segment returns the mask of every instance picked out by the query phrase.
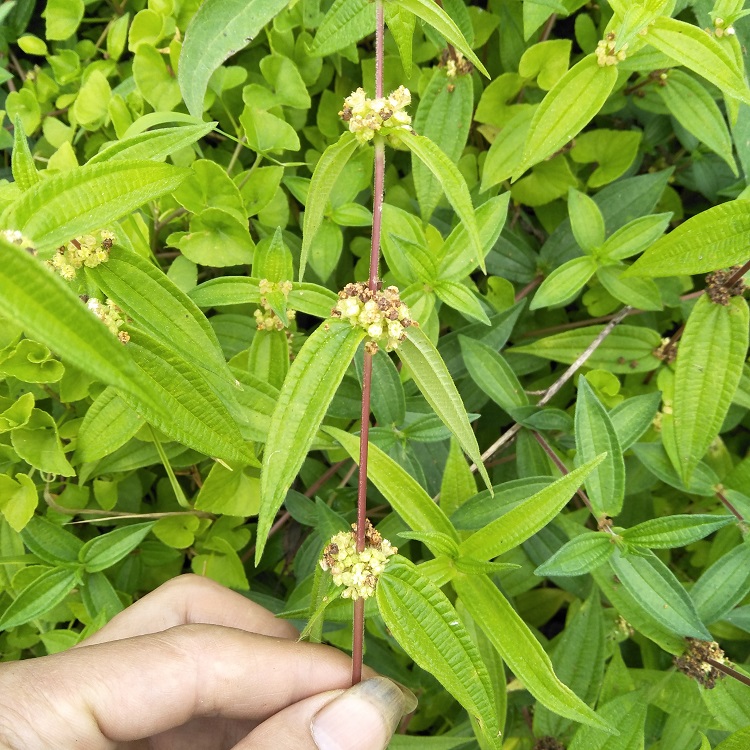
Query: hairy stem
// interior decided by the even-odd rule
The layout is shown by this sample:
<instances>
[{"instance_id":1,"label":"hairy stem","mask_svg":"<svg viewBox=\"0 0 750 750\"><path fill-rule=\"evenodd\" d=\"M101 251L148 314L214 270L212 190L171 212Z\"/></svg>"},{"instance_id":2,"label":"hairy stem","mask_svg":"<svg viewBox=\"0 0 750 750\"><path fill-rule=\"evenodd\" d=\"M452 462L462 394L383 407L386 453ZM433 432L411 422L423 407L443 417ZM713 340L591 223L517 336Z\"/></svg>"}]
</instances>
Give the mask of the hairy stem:
<instances>
[{"instance_id":1,"label":"hairy stem","mask_svg":"<svg viewBox=\"0 0 750 750\"><path fill-rule=\"evenodd\" d=\"M372 370L372 353L365 348L363 367L363 378L361 412L360 453L357 509L357 551L362 552L365 546L367 487L367 472ZM374 162L373 219L369 277L369 288L374 292L378 286L378 279L384 186L385 161L384 144L381 138L376 138L374 146L375 151ZM352 659L352 685L361 682L364 639L364 599L358 599L354 604ZM377 98L383 97L384 63L384 9L382 0L376 0L376 46L375 93Z\"/></svg>"}]
</instances>

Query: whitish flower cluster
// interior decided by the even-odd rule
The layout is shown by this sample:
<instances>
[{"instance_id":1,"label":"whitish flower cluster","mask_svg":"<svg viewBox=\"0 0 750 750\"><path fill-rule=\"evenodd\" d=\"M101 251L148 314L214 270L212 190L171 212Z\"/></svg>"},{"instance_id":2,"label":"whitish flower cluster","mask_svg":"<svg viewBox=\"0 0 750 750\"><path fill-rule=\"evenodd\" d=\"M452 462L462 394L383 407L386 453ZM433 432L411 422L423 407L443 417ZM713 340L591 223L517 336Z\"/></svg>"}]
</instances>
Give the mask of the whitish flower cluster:
<instances>
[{"instance_id":1,"label":"whitish flower cluster","mask_svg":"<svg viewBox=\"0 0 750 750\"><path fill-rule=\"evenodd\" d=\"M65 245L59 247L54 257L48 263L65 279L71 282L76 276L76 271L83 266L93 268L108 260L110 249L116 240L115 234L107 230L100 230L97 237L93 235L85 235L75 238Z\"/></svg>"},{"instance_id":2,"label":"whitish flower cluster","mask_svg":"<svg viewBox=\"0 0 750 750\"><path fill-rule=\"evenodd\" d=\"M616 48L615 33L609 32L604 39L600 40L597 45L596 54L598 64L602 67L616 65L620 62L626 60L626 50L629 44L625 43L617 52Z\"/></svg>"},{"instance_id":3,"label":"whitish flower cluster","mask_svg":"<svg viewBox=\"0 0 750 750\"><path fill-rule=\"evenodd\" d=\"M274 282L269 281L266 279L261 279L259 283L259 290L261 294L261 308L255 310L254 315L258 330L265 330L267 331L276 330L280 331L287 327L289 323L295 319L297 313L293 310L286 310L287 322L282 321L276 314L267 299L267 295L277 291L281 291L286 299L292 288L292 281Z\"/></svg>"},{"instance_id":4,"label":"whitish flower cluster","mask_svg":"<svg viewBox=\"0 0 750 750\"><path fill-rule=\"evenodd\" d=\"M16 230L3 230L2 235L7 241L20 247L32 253L32 254L36 252L31 241L24 237L20 231Z\"/></svg>"},{"instance_id":5,"label":"whitish flower cluster","mask_svg":"<svg viewBox=\"0 0 750 750\"><path fill-rule=\"evenodd\" d=\"M341 597L355 599L373 597L379 576L385 568L388 558L398 551L373 528L367 519L365 533L365 549L361 552L357 552L356 534L357 524L352 524L353 531L336 534L325 548L320 564L322 569L331 573L334 583L338 586L346 586Z\"/></svg>"},{"instance_id":6,"label":"whitish flower cluster","mask_svg":"<svg viewBox=\"0 0 750 750\"><path fill-rule=\"evenodd\" d=\"M395 134L399 130L404 129L411 130L411 118L404 108L411 103L411 94L403 85L386 97L371 99L367 98L364 90L359 88L344 100L344 108L338 114L348 125L349 129L361 143L366 143L373 139L376 133L386 136Z\"/></svg>"},{"instance_id":7,"label":"whitish flower cluster","mask_svg":"<svg viewBox=\"0 0 750 750\"><path fill-rule=\"evenodd\" d=\"M723 18L714 18L714 26L713 33L716 37L720 38L724 36L732 36L736 33L734 28L730 23L729 26Z\"/></svg>"},{"instance_id":8,"label":"whitish flower cluster","mask_svg":"<svg viewBox=\"0 0 750 750\"><path fill-rule=\"evenodd\" d=\"M394 286L374 291L364 282L348 284L338 295L339 300L331 312L333 316L347 320L354 326L361 327L372 340L371 351L376 351L378 343L384 343L386 351L394 350L406 336L405 328L418 324L411 320L408 308L401 302L398 288Z\"/></svg>"},{"instance_id":9,"label":"whitish flower cluster","mask_svg":"<svg viewBox=\"0 0 750 750\"><path fill-rule=\"evenodd\" d=\"M125 331L119 330L126 323L121 309L111 300L107 300L105 304L95 297L86 299L86 304L89 310L104 323L112 334L116 336L124 344L130 340L129 334Z\"/></svg>"}]
</instances>

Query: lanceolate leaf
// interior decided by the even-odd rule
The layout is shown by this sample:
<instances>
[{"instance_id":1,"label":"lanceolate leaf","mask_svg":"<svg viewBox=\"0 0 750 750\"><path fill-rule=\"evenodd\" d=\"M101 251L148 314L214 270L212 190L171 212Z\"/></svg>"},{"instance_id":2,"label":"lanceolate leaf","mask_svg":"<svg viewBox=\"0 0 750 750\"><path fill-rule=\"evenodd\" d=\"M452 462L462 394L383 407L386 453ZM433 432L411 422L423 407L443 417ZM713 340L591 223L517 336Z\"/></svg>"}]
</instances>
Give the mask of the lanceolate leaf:
<instances>
[{"instance_id":1,"label":"lanceolate leaf","mask_svg":"<svg viewBox=\"0 0 750 750\"><path fill-rule=\"evenodd\" d=\"M310 53L319 56L327 56L375 32L375 4L367 0L335 0L317 31Z\"/></svg>"},{"instance_id":2,"label":"lanceolate leaf","mask_svg":"<svg viewBox=\"0 0 750 750\"><path fill-rule=\"evenodd\" d=\"M36 169L33 158L23 128L20 117L16 116L14 123L14 141L11 162L13 178L20 190L24 191L32 187L39 182L41 178Z\"/></svg>"},{"instance_id":3,"label":"lanceolate leaf","mask_svg":"<svg viewBox=\"0 0 750 750\"><path fill-rule=\"evenodd\" d=\"M699 615L705 622L712 623L720 619L741 602L750 591L750 543L741 543L710 566L691 589L690 594Z\"/></svg>"},{"instance_id":4,"label":"lanceolate leaf","mask_svg":"<svg viewBox=\"0 0 750 750\"><path fill-rule=\"evenodd\" d=\"M178 79L184 100L189 112L195 117L202 118L204 97L211 75L224 61L243 48L256 37L263 27L268 23L288 4L288 0L204 0L188 27L180 55Z\"/></svg>"},{"instance_id":5,"label":"lanceolate leaf","mask_svg":"<svg viewBox=\"0 0 750 750\"><path fill-rule=\"evenodd\" d=\"M499 750L503 741L498 735L498 718L495 714L495 699L489 675L478 650L447 597L436 585L422 575L411 562L397 555L390 560L377 585L376 596L378 607L386 625L404 649L418 665L432 674L477 720L489 745Z\"/></svg>"},{"instance_id":6,"label":"lanceolate leaf","mask_svg":"<svg viewBox=\"0 0 750 750\"><path fill-rule=\"evenodd\" d=\"M530 306L531 310L567 303L578 293L594 274L597 268L597 262L593 257L586 255L568 261L552 271L538 289Z\"/></svg>"},{"instance_id":7,"label":"lanceolate leaf","mask_svg":"<svg viewBox=\"0 0 750 750\"><path fill-rule=\"evenodd\" d=\"M591 571L604 564L614 551L614 538L611 534L603 532L582 533L575 537L558 550L555 554L535 570L535 574L539 576L573 576L582 575Z\"/></svg>"},{"instance_id":8,"label":"lanceolate leaf","mask_svg":"<svg viewBox=\"0 0 750 750\"><path fill-rule=\"evenodd\" d=\"M19 230L34 243L38 250L44 252L70 241L74 237L102 227L128 214L145 203L175 190L190 173L188 169L146 161L119 161L112 163L103 163L87 165L71 171L54 174L31 188L5 210L0 220L4 228Z\"/></svg>"},{"instance_id":9,"label":"lanceolate leaf","mask_svg":"<svg viewBox=\"0 0 750 750\"><path fill-rule=\"evenodd\" d=\"M470 194L465 179L453 161L435 144L427 138L421 135L417 135L408 130L399 130L398 135L399 140L430 170L442 187L445 194L466 229L473 252L482 269L485 270L483 246L479 233Z\"/></svg>"},{"instance_id":10,"label":"lanceolate leaf","mask_svg":"<svg viewBox=\"0 0 750 750\"><path fill-rule=\"evenodd\" d=\"M554 482L475 533L460 545L460 555L482 560L492 559L517 546L547 524L570 499L580 485L597 465L605 459L606 455L602 454Z\"/></svg>"},{"instance_id":11,"label":"lanceolate leaf","mask_svg":"<svg viewBox=\"0 0 750 750\"><path fill-rule=\"evenodd\" d=\"M450 43L464 54L476 67L482 74L489 78L490 76L483 64L474 53L458 27L441 6L431 0L397 0L402 9L410 11L430 25Z\"/></svg>"},{"instance_id":12,"label":"lanceolate leaf","mask_svg":"<svg viewBox=\"0 0 750 750\"><path fill-rule=\"evenodd\" d=\"M736 520L733 515L718 515L697 514L693 515L677 515L650 519L620 533L629 544L653 548L673 548L686 546L699 540ZM694 596L694 586L690 594Z\"/></svg>"},{"instance_id":13,"label":"lanceolate leaf","mask_svg":"<svg viewBox=\"0 0 750 750\"><path fill-rule=\"evenodd\" d=\"M598 715L604 720L612 722L617 728L619 733L617 737L612 737L600 731L587 727L582 727L578 730L569 746L570 750L638 750L644 746L645 723L646 715L649 703L645 695L639 692L629 692L618 696L599 708Z\"/></svg>"},{"instance_id":14,"label":"lanceolate leaf","mask_svg":"<svg viewBox=\"0 0 750 750\"><path fill-rule=\"evenodd\" d=\"M270 528L287 492L304 460L320 424L365 332L343 321L331 320L318 328L307 340L295 359L283 384L272 418L267 442L264 451L261 475L261 506L258 523L256 554L256 564L260 561Z\"/></svg>"},{"instance_id":15,"label":"lanceolate leaf","mask_svg":"<svg viewBox=\"0 0 750 750\"><path fill-rule=\"evenodd\" d=\"M310 248L320 227L324 217L331 192L339 176L357 148L358 142L352 133L344 132L338 141L327 148L316 165L309 187L307 202L305 208L303 228L303 237L300 261L299 279L302 280L304 273Z\"/></svg>"},{"instance_id":16,"label":"lanceolate leaf","mask_svg":"<svg viewBox=\"0 0 750 750\"><path fill-rule=\"evenodd\" d=\"M43 573L23 589L18 596L8 607L0 618L0 630L5 630L19 626L43 615L65 599L77 582L78 572L75 568L54 568Z\"/></svg>"},{"instance_id":17,"label":"lanceolate leaf","mask_svg":"<svg viewBox=\"0 0 750 750\"><path fill-rule=\"evenodd\" d=\"M529 135L525 144L522 163L513 174L515 180L529 167L542 161L566 144L596 115L605 103L617 80L616 66L599 66L595 55L591 54L585 57L566 73L547 94L537 109L531 122Z\"/></svg>"},{"instance_id":18,"label":"lanceolate leaf","mask_svg":"<svg viewBox=\"0 0 750 750\"><path fill-rule=\"evenodd\" d=\"M521 618L491 580L485 575L470 576L458 575L452 583L463 604L510 668L532 695L553 712L573 720L609 731L613 731L611 727L559 680L555 674L549 657Z\"/></svg>"},{"instance_id":19,"label":"lanceolate leaf","mask_svg":"<svg viewBox=\"0 0 750 750\"><path fill-rule=\"evenodd\" d=\"M735 200L712 207L689 219L651 246L626 273L657 277L705 273L746 261L750 242L750 201Z\"/></svg>"},{"instance_id":20,"label":"lanceolate leaf","mask_svg":"<svg viewBox=\"0 0 750 750\"><path fill-rule=\"evenodd\" d=\"M674 428L680 462L676 467L687 485L695 467L719 432L740 380L744 363L747 356L750 319L747 302L741 297L732 298L728 305L715 304L705 293L699 299L689 317L678 350L673 404Z\"/></svg>"},{"instance_id":21,"label":"lanceolate leaf","mask_svg":"<svg viewBox=\"0 0 750 750\"><path fill-rule=\"evenodd\" d=\"M657 49L705 78L729 96L750 104L750 91L735 63L727 50L712 35L693 25L667 16L661 16L648 26L646 41Z\"/></svg>"},{"instance_id":22,"label":"lanceolate leaf","mask_svg":"<svg viewBox=\"0 0 750 750\"><path fill-rule=\"evenodd\" d=\"M456 386L442 358L427 336L420 328L408 327L407 338L400 345L397 352L403 363L407 366L412 377L427 401L446 426L452 432L467 454L477 466L487 486L491 488L491 483L482 462L481 453Z\"/></svg>"},{"instance_id":23,"label":"lanceolate leaf","mask_svg":"<svg viewBox=\"0 0 750 750\"><path fill-rule=\"evenodd\" d=\"M418 482L385 453L370 442L368 461L368 477L412 530L419 532L438 532L458 541L458 536L453 526L443 511L431 498ZM355 461L359 462L360 438L337 428L325 427L324 431L338 441ZM430 540L424 542L430 547Z\"/></svg>"},{"instance_id":24,"label":"lanceolate leaf","mask_svg":"<svg viewBox=\"0 0 750 750\"><path fill-rule=\"evenodd\" d=\"M589 461L602 453L607 453L606 457L591 473L586 480L586 488L595 513L599 517L607 515L616 516L621 512L625 489L625 466L617 435L608 414L594 393L586 378L582 377L578 382L578 394L575 417L576 459L577 463Z\"/></svg>"},{"instance_id":25,"label":"lanceolate leaf","mask_svg":"<svg viewBox=\"0 0 750 750\"><path fill-rule=\"evenodd\" d=\"M89 573L105 570L121 560L139 545L152 528L155 522L149 522L122 527L93 538L84 544L79 554L79 559Z\"/></svg>"},{"instance_id":26,"label":"lanceolate leaf","mask_svg":"<svg viewBox=\"0 0 750 750\"><path fill-rule=\"evenodd\" d=\"M610 559L609 563L620 582L628 591L646 615L678 636L686 636L704 640L712 640L711 636L701 621L690 598L674 575L653 553L624 555L618 549Z\"/></svg>"}]
</instances>

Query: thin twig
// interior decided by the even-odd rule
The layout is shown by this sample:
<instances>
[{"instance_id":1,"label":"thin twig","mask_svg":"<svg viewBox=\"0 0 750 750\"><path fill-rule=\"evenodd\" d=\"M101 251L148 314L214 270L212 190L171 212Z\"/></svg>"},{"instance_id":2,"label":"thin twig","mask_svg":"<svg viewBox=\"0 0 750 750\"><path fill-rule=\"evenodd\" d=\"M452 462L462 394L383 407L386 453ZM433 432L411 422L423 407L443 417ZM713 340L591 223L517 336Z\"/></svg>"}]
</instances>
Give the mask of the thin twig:
<instances>
[{"instance_id":1,"label":"thin twig","mask_svg":"<svg viewBox=\"0 0 750 750\"><path fill-rule=\"evenodd\" d=\"M731 667L716 660L711 657L707 657L705 661L712 665L714 668L723 673L746 685L750 686L750 678L734 669Z\"/></svg>"},{"instance_id":2,"label":"thin twig","mask_svg":"<svg viewBox=\"0 0 750 750\"><path fill-rule=\"evenodd\" d=\"M740 523L744 524L745 520L742 515L721 491L717 489L715 492L716 496L725 507L737 518Z\"/></svg>"},{"instance_id":3,"label":"thin twig","mask_svg":"<svg viewBox=\"0 0 750 750\"><path fill-rule=\"evenodd\" d=\"M543 436L536 431L532 431L532 435L562 474L565 475L569 473L567 468L563 463ZM585 492L579 487L577 493L592 514L594 513L591 503Z\"/></svg>"},{"instance_id":4,"label":"thin twig","mask_svg":"<svg viewBox=\"0 0 750 750\"><path fill-rule=\"evenodd\" d=\"M750 259L741 267L725 282L725 287L730 288L736 284L750 269Z\"/></svg>"},{"instance_id":5,"label":"thin twig","mask_svg":"<svg viewBox=\"0 0 750 750\"><path fill-rule=\"evenodd\" d=\"M514 300L516 303L523 299L541 283L543 279L541 276L537 276L528 284L519 291L515 296Z\"/></svg>"}]
</instances>

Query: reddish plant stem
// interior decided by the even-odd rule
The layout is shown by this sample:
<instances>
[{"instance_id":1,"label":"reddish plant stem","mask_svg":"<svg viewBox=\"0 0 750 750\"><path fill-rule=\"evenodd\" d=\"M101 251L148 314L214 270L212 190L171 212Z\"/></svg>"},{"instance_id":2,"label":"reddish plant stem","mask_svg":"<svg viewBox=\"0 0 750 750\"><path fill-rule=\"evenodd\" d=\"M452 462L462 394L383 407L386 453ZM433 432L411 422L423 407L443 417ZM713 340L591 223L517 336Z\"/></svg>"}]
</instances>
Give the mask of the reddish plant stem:
<instances>
[{"instance_id":1,"label":"reddish plant stem","mask_svg":"<svg viewBox=\"0 0 750 750\"><path fill-rule=\"evenodd\" d=\"M732 275L726 282L726 286L730 288L740 280L750 269L750 259Z\"/></svg>"},{"instance_id":2,"label":"reddish plant stem","mask_svg":"<svg viewBox=\"0 0 750 750\"><path fill-rule=\"evenodd\" d=\"M744 524L745 520L742 515L734 506L728 499L720 490L716 490L715 493L717 497L724 506L737 518L740 523Z\"/></svg>"},{"instance_id":3,"label":"reddish plant stem","mask_svg":"<svg viewBox=\"0 0 750 750\"><path fill-rule=\"evenodd\" d=\"M726 664L724 664L710 657L705 660L719 671L729 676L746 685L750 686L750 678L734 669Z\"/></svg>"},{"instance_id":4,"label":"reddish plant stem","mask_svg":"<svg viewBox=\"0 0 750 750\"><path fill-rule=\"evenodd\" d=\"M372 374L372 353L365 349L363 367L363 375L357 515L357 549L360 553L365 548L368 446ZM376 138L374 160L373 223L368 286L373 292L378 289L378 276L382 222L382 211L384 191L385 156L383 139ZM352 685L361 682L364 644L364 599L358 599L354 604L353 612L352 669ZM383 97L384 75L384 13L383 0L376 0L375 93L377 98Z\"/></svg>"},{"instance_id":5,"label":"reddish plant stem","mask_svg":"<svg viewBox=\"0 0 750 750\"><path fill-rule=\"evenodd\" d=\"M569 474L568 470L545 439L537 431L532 431L532 434L535 439L563 475ZM589 499L583 490L579 488L576 492L592 514L594 513L592 506Z\"/></svg>"},{"instance_id":6,"label":"reddish plant stem","mask_svg":"<svg viewBox=\"0 0 750 750\"><path fill-rule=\"evenodd\" d=\"M519 302L520 300L524 298L539 285L543 281L543 277L539 276L534 278L531 282L521 289L515 296L515 302Z\"/></svg>"}]
</instances>

